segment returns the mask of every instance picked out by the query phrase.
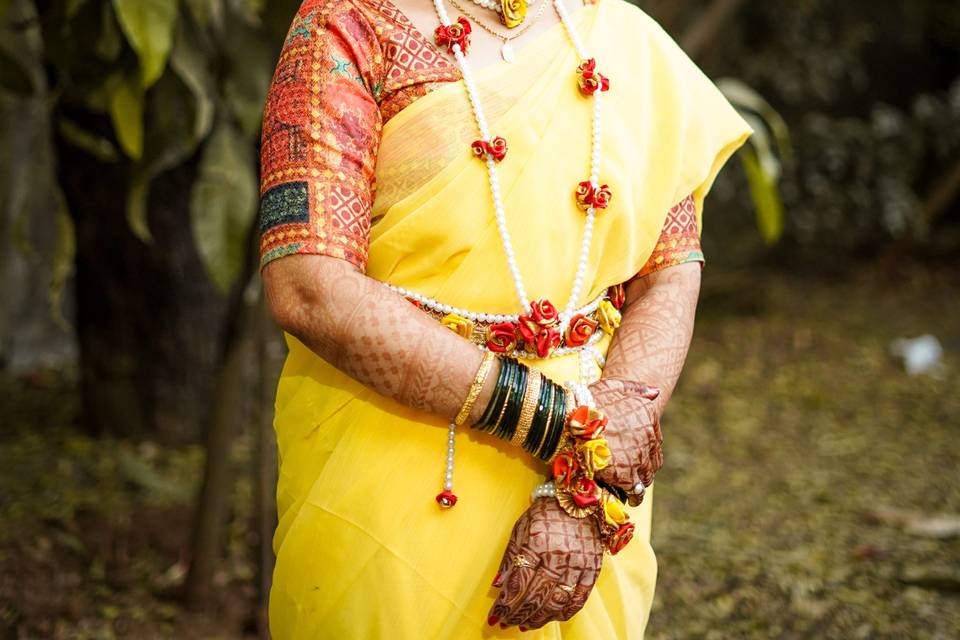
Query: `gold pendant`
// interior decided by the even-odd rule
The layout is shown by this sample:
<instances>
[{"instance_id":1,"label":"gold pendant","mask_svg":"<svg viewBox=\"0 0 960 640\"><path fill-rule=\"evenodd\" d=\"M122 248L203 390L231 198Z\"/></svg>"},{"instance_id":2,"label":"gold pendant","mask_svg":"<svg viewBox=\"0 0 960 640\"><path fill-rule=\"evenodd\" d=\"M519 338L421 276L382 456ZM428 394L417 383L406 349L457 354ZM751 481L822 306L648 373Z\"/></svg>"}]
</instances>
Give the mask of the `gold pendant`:
<instances>
[{"instance_id":1,"label":"gold pendant","mask_svg":"<svg viewBox=\"0 0 960 640\"><path fill-rule=\"evenodd\" d=\"M505 42L501 48L501 55L504 60L509 63L515 62L516 58L515 50L510 42Z\"/></svg>"}]
</instances>

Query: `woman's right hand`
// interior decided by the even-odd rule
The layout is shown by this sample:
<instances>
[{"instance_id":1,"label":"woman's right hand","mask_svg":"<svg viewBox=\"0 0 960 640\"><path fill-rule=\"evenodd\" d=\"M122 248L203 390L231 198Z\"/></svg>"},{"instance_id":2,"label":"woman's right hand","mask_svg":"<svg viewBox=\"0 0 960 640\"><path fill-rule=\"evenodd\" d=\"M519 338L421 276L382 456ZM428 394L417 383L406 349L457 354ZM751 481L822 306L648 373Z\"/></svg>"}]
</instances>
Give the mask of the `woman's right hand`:
<instances>
[{"instance_id":1,"label":"woman's right hand","mask_svg":"<svg viewBox=\"0 0 960 640\"><path fill-rule=\"evenodd\" d=\"M589 387L597 407L608 417L608 423L603 435L611 451L611 464L596 473L596 477L606 483L627 491L630 505L637 506L642 500L642 495L633 490L640 481L646 487L652 483L654 476L663 465L662 434L654 401L659 394L659 390L644 384L625 379L611 378L602 378Z\"/></svg>"}]
</instances>

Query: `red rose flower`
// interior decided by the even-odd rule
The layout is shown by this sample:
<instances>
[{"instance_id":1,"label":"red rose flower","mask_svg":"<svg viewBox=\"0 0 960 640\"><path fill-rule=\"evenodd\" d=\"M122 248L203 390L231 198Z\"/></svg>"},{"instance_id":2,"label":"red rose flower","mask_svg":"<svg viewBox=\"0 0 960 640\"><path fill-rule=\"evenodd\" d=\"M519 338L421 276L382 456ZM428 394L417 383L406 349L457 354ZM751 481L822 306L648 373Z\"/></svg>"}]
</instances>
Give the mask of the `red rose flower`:
<instances>
[{"instance_id":1,"label":"red rose flower","mask_svg":"<svg viewBox=\"0 0 960 640\"><path fill-rule=\"evenodd\" d=\"M578 82L581 92L587 95L593 95L597 90L604 91L609 90L609 79L596 71L596 63L595 59L592 58L582 61L577 70Z\"/></svg>"},{"instance_id":2,"label":"red rose flower","mask_svg":"<svg viewBox=\"0 0 960 640\"><path fill-rule=\"evenodd\" d=\"M492 351L498 353L507 353L513 351L517 345L517 325L507 322L491 325L487 330L487 338L486 343L488 348Z\"/></svg>"},{"instance_id":3,"label":"red rose flower","mask_svg":"<svg viewBox=\"0 0 960 640\"><path fill-rule=\"evenodd\" d=\"M580 346L586 343L595 332L598 327L598 323L581 314L578 314L571 319L566 332L566 344L573 347Z\"/></svg>"},{"instance_id":4,"label":"red rose flower","mask_svg":"<svg viewBox=\"0 0 960 640\"><path fill-rule=\"evenodd\" d=\"M575 504L579 507L588 507L597 504L599 500L599 492L598 487L594 480L584 477L579 477L573 488L573 493L572 497Z\"/></svg>"},{"instance_id":5,"label":"red rose flower","mask_svg":"<svg viewBox=\"0 0 960 640\"><path fill-rule=\"evenodd\" d=\"M459 45L461 50L464 54L468 53L470 42L469 36L472 29L470 23L466 18L461 16L456 22L449 25L442 25L438 26L435 32L435 40L437 45L441 47L446 46L451 54L452 53L454 44Z\"/></svg>"},{"instance_id":6,"label":"red rose flower","mask_svg":"<svg viewBox=\"0 0 960 640\"><path fill-rule=\"evenodd\" d=\"M445 490L438 494L435 499L442 508L450 508L454 506L458 500L456 495L450 490Z\"/></svg>"},{"instance_id":7,"label":"red rose flower","mask_svg":"<svg viewBox=\"0 0 960 640\"><path fill-rule=\"evenodd\" d=\"M575 196L579 206L585 210L591 207L598 209L602 209L607 208L612 197L612 193L608 185L604 184L597 187L593 186L590 181L584 181L579 183L575 192Z\"/></svg>"},{"instance_id":8,"label":"red rose flower","mask_svg":"<svg viewBox=\"0 0 960 640\"><path fill-rule=\"evenodd\" d=\"M608 542L608 549L611 555L615 555L625 547L632 539L634 532L634 523L627 522L621 525L617 531L611 536Z\"/></svg>"},{"instance_id":9,"label":"red rose flower","mask_svg":"<svg viewBox=\"0 0 960 640\"><path fill-rule=\"evenodd\" d=\"M612 192L608 185L604 184L595 189L593 195L593 206L598 209L606 209L609 205L610 200L612 197Z\"/></svg>"},{"instance_id":10,"label":"red rose flower","mask_svg":"<svg viewBox=\"0 0 960 640\"><path fill-rule=\"evenodd\" d=\"M565 451L558 454L553 463L553 476L557 487L564 489L569 489L575 477L580 472L580 465L573 453L568 451Z\"/></svg>"},{"instance_id":11,"label":"red rose flower","mask_svg":"<svg viewBox=\"0 0 960 640\"><path fill-rule=\"evenodd\" d=\"M472 143L471 147L475 155L484 160L488 153L498 162L504 159L507 152L507 142L503 137L498 136L489 142L482 140L477 140Z\"/></svg>"},{"instance_id":12,"label":"red rose flower","mask_svg":"<svg viewBox=\"0 0 960 640\"><path fill-rule=\"evenodd\" d=\"M561 337L558 331L554 328L550 327L546 327L541 329L534 342L534 348L536 353L539 358L545 358L551 354L561 343Z\"/></svg>"},{"instance_id":13,"label":"red rose flower","mask_svg":"<svg viewBox=\"0 0 960 640\"><path fill-rule=\"evenodd\" d=\"M608 296L611 302L616 309L620 310L625 302L625 289L622 283L609 287L608 292Z\"/></svg>"}]
</instances>

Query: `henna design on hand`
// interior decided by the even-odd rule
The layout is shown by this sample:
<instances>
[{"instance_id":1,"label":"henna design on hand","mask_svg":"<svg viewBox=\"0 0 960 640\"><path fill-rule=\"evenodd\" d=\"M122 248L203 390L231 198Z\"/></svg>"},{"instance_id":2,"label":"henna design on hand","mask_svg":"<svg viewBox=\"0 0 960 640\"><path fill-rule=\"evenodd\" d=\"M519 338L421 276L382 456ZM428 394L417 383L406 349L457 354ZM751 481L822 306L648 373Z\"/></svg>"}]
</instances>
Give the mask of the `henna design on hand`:
<instances>
[{"instance_id":1,"label":"henna design on hand","mask_svg":"<svg viewBox=\"0 0 960 640\"><path fill-rule=\"evenodd\" d=\"M502 559L495 586L502 588L490 612L489 624L522 625L527 628L538 628L554 620L567 620L583 607L599 574L604 550L597 526L592 518L576 519L565 513L555 499L544 498L535 501L518 520L514 527ZM529 561L530 566L517 566L516 559L520 555ZM560 584L575 587L571 596L560 588Z\"/></svg>"}]
</instances>

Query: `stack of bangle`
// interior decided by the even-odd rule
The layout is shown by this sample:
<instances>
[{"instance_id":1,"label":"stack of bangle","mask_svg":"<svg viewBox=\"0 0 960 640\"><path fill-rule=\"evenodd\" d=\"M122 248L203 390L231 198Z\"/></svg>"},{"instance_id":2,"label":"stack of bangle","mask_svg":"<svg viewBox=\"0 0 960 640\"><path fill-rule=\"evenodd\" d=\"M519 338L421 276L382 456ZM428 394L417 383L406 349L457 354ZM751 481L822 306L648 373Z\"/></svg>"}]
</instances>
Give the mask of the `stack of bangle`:
<instances>
[{"instance_id":1,"label":"stack of bangle","mask_svg":"<svg viewBox=\"0 0 960 640\"><path fill-rule=\"evenodd\" d=\"M481 418L473 427L521 447L526 451L544 461L550 460L556 450L563 432L567 414L567 391L541 374L512 358L501 358L501 366L491 398Z\"/></svg>"}]
</instances>

